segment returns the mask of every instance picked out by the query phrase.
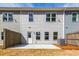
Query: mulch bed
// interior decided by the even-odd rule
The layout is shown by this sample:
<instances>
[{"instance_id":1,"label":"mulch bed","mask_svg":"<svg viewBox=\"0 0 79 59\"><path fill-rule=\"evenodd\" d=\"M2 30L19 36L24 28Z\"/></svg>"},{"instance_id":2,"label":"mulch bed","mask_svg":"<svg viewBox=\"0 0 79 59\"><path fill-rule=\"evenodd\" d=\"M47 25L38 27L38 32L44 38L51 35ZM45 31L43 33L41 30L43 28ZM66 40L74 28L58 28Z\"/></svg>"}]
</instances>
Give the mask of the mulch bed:
<instances>
[{"instance_id":1,"label":"mulch bed","mask_svg":"<svg viewBox=\"0 0 79 59\"><path fill-rule=\"evenodd\" d=\"M61 48L61 49L70 50L79 50L79 46L73 45L55 45L57 46Z\"/></svg>"}]
</instances>

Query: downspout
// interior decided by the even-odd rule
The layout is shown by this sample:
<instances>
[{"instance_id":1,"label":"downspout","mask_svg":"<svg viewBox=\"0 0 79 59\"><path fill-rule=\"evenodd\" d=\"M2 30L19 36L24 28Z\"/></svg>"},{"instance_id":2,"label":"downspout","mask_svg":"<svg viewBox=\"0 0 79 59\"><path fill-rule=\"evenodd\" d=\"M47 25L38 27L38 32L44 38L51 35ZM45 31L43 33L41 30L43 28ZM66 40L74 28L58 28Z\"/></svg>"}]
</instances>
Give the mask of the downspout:
<instances>
[{"instance_id":1,"label":"downspout","mask_svg":"<svg viewBox=\"0 0 79 59\"><path fill-rule=\"evenodd\" d=\"M65 12L66 8L65 6L63 13L63 39L65 39Z\"/></svg>"},{"instance_id":2,"label":"downspout","mask_svg":"<svg viewBox=\"0 0 79 59\"><path fill-rule=\"evenodd\" d=\"M20 11L20 21L19 25L20 29L19 27L20 33L20 38L21 42L19 43L22 43L21 31L21 9Z\"/></svg>"}]
</instances>

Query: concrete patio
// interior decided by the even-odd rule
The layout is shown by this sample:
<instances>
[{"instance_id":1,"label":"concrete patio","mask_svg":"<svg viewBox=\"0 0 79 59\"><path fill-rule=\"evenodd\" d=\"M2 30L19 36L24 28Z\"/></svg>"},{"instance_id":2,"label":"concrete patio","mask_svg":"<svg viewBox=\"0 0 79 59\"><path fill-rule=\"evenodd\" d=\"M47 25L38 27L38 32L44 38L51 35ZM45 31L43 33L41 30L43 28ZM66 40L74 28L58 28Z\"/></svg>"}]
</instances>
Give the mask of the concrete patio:
<instances>
[{"instance_id":1,"label":"concrete patio","mask_svg":"<svg viewBox=\"0 0 79 59\"><path fill-rule=\"evenodd\" d=\"M27 45L19 45L12 47L8 48L11 49L62 49L54 45L50 44L29 44Z\"/></svg>"}]
</instances>

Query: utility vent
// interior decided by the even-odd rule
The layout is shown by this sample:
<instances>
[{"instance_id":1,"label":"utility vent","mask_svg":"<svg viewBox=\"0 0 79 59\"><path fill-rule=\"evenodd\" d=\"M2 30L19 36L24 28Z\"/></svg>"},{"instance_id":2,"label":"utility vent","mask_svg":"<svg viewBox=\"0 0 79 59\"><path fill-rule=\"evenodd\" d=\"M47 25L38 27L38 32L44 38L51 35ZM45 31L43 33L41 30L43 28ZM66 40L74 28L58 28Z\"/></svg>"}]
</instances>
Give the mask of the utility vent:
<instances>
[{"instance_id":1,"label":"utility vent","mask_svg":"<svg viewBox=\"0 0 79 59\"><path fill-rule=\"evenodd\" d=\"M65 45L66 44L66 40L64 39L58 39L58 43L61 45Z\"/></svg>"}]
</instances>

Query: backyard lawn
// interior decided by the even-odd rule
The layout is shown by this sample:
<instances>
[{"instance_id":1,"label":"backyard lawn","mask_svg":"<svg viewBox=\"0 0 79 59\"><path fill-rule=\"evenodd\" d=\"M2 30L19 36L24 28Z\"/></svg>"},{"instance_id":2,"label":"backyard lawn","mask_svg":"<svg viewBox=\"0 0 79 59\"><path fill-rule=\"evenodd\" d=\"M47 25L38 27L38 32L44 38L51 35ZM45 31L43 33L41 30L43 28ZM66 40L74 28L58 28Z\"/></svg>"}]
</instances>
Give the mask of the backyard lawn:
<instances>
[{"instance_id":1,"label":"backyard lawn","mask_svg":"<svg viewBox=\"0 0 79 59\"><path fill-rule=\"evenodd\" d=\"M10 48L6 49L0 49L0 56L79 56L79 46L68 45L64 46L56 45L62 49L8 49Z\"/></svg>"},{"instance_id":2,"label":"backyard lawn","mask_svg":"<svg viewBox=\"0 0 79 59\"><path fill-rule=\"evenodd\" d=\"M79 56L79 50L61 50L47 49L7 49L1 50L0 48L0 56Z\"/></svg>"}]
</instances>

